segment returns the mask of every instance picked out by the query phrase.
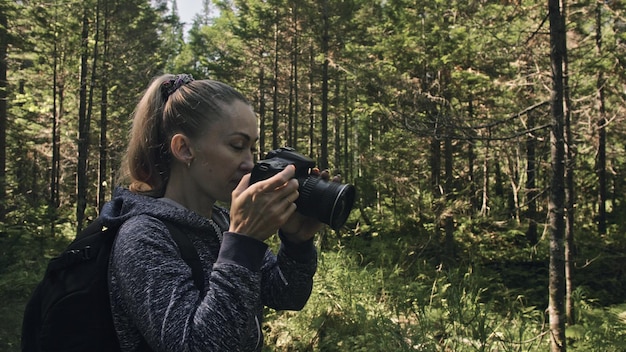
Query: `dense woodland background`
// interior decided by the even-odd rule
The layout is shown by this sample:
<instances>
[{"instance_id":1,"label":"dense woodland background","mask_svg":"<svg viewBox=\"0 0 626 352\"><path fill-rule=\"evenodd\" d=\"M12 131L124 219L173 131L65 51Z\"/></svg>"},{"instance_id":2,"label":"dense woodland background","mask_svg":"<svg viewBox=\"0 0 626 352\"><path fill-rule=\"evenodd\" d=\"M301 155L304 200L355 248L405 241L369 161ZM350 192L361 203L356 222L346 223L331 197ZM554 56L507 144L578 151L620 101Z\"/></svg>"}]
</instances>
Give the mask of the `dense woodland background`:
<instances>
[{"instance_id":1,"label":"dense woodland background","mask_svg":"<svg viewBox=\"0 0 626 352\"><path fill-rule=\"evenodd\" d=\"M248 95L258 113L261 132L259 154L289 144L357 186L358 202L344 230L319 235L320 265L313 294L304 312L268 312L266 349L284 351L560 351L626 351L626 289L624 260L626 245L626 124L626 4L620 1L488 0L455 1L357 0L204 0L204 10L186 28L178 16L176 0L0 0L0 297L0 351L18 351L22 307L47 264L112 195L134 105L150 80L159 73L180 73L226 81Z\"/></svg>"}]
</instances>

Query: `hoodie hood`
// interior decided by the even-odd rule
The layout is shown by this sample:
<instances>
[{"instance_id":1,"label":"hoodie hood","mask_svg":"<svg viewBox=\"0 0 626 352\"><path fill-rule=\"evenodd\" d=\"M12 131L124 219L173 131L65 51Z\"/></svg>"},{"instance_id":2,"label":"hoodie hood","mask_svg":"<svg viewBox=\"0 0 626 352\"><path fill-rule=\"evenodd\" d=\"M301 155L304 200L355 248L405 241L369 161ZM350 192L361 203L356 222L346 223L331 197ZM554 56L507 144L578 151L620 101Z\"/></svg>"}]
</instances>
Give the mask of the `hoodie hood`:
<instances>
[{"instance_id":1,"label":"hoodie hood","mask_svg":"<svg viewBox=\"0 0 626 352\"><path fill-rule=\"evenodd\" d=\"M127 220L135 216L142 215L148 215L162 220L166 220L172 223L177 223L183 226L201 229L213 229L210 220L192 211L155 198L134 193L127 189L119 187L115 189L113 199L105 204L102 209L100 216L103 225L109 227L119 227ZM214 205L212 220L224 231L228 229L229 217L228 212L224 209Z\"/></svg>"}]
</instances>

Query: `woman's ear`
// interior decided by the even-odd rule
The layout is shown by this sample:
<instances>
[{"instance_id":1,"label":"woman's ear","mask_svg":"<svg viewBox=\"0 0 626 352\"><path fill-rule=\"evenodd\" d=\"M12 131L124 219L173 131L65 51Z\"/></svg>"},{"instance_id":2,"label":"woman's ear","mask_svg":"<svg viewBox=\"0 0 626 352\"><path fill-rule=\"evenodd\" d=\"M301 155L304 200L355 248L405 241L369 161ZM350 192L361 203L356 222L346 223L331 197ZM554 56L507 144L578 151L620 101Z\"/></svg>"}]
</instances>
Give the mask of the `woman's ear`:
<instances>
[{"instance_id":1,"label":"woman's ear","mask_svg":"<svg viewBox=\"0 0 626 352\"><path fill-rule=\"evenodd\" d=\"M171 140L170 147L173 157L183 163L189 166L194 158L194 152L191 143L190 139L186 136L182 134L178 133L173 136Z\"/></svg>"}]
</instances>

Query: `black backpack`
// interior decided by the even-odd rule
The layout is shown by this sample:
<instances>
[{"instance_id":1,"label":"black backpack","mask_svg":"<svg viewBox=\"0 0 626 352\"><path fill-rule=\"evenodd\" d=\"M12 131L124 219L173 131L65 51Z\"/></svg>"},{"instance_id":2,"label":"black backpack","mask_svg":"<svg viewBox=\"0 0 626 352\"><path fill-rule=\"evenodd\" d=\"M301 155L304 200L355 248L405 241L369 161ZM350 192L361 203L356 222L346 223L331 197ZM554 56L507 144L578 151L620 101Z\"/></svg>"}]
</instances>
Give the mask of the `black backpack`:
<instances>
[{"instance_id":1,"label":"black backpack","mask_svg":"<svg viewBox=\"0 0 626 352\"><path fill-rule=\"evenodd\" d=\"M120 350L119 343L113 324L108 289L108 264L113 243L118 228L104 228L98 217L94 222L80 233L64 251L61 255L50 260L43 278L36 288L26 306L22 325L21 348L23 352L83 352L100 351L112 352ZM182 257L192 270L194 283L200 291L204 291L204 277L199 257L189 238L169 222L165 221L172 237L179 247ZM141 350L148 350L146 343Z\"/></svg>"}]
</instances>

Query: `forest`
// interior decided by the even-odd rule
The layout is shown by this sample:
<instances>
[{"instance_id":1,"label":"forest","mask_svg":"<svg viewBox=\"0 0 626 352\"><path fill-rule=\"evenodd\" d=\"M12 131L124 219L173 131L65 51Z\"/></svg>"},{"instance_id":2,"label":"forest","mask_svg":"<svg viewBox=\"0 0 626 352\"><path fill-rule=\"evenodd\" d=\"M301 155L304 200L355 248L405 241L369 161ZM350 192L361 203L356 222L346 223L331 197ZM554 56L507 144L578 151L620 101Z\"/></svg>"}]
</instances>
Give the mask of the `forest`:
<instances>
[{"instance_id":1,"label":"forest","mask_svg":"<svg viewBox=\"0 0 626 352\"><path fill-rule=\"evenodd\" d=\"M177 0L0 0L0 301L0 351L18 351L24 305L52 257L58 254L98 213L115 189L134 107L150 80L161 73L187 73L228 83L244 93L253 104L260 127L259 157L280 146L292 146L356 187L357 201L345 226L337 231L325 229L315 238L320 260L311 299L301 312L266 311L265 351L625 351L626 345L626 112L626 2L611 0L448 0L202 0L203 10L188 24L179 18Z\"/></svg>"}]
</instances>

